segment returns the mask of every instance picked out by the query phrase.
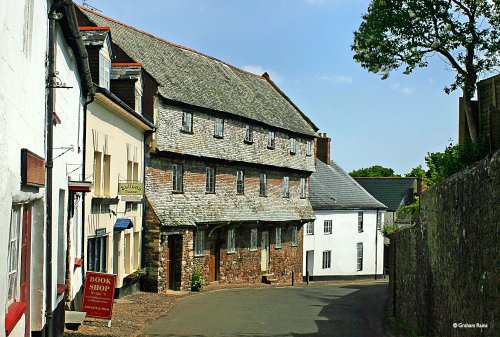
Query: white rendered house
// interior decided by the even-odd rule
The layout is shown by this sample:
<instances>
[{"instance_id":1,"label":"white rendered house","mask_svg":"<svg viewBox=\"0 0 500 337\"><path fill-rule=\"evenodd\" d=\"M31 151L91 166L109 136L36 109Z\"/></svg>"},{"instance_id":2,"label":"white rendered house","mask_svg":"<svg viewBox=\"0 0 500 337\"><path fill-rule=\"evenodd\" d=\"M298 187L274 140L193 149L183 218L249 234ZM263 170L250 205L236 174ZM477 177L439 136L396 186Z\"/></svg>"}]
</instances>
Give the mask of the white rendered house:
<instances>
[{"instance_id":1,"label":"white rendered house","mask_svg":"<svg viewBox=\"0 0 500 337\"><path fill-rule=\"evenodd\" d=\"M383 263L384 239L381 229L386 207L372 196L334 162L329 165L318 159L316 163L316 171L311 176L310 199L315 214L316 220L304 226L303 243L304 250L303 259L303 276L306 277L308 273L312 280L335 278L367 277L383 274ZM323 144L319 140L318 147Z\"/></svg>"}]
</instances>

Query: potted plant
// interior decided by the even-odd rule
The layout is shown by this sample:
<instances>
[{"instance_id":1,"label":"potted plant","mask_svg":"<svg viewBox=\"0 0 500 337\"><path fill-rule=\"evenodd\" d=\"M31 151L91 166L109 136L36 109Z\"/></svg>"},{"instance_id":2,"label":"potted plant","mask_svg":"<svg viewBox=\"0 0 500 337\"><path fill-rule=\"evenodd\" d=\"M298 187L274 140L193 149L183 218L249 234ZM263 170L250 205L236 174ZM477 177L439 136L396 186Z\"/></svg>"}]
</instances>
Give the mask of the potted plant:
<instances>
[{"instance_id":1,"label":"potted plant","mask_svg":"<svg viewBox=\"0 0 500 337\"><path fill-rule=\"evenodd\" d=\"M205 284L205 282L200 271L198 270L194 270L192 274L191 283L191 291L201 291L203 287Z\"/></svg>"}]
</instances>

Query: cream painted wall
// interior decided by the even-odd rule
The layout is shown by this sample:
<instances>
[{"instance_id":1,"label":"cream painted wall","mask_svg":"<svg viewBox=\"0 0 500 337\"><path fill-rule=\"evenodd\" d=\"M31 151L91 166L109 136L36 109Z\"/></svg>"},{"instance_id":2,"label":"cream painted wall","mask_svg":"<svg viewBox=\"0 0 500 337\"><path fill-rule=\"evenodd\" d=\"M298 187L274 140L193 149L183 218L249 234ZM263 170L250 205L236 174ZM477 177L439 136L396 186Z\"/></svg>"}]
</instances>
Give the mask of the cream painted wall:
<instances>
[{"instance_id":1,"label":"cream painted wall","mask_svg":"<svg viewBox=\"0 0 500 337\"><path fill-rule=\"evenodd\" d=\"M314 235L307 235L307 225L304 225L304 240L303 275L306 276L306 251L314 251L314 257L313 276L340 276L363 275L371 275L375 274L375 250L377 253L377 274L382 274L383 270L383 255L384 237L380 230L376 230L376 211L364 211L364 232L358 233L358 210L354 211L315 211L316 219L314 223ZM357 242L363 242L363 270L357 271ZM327 251L331 249L331 268L327 269L322 268L323 251ZM324 220L332 220L332 234L324 234ZM383 212L382 214L382 224L383 222ZM375 243L377 238L377 246Z\"/></svg>"},{"instance_id":2,"label":"cream painted wall","mask_svg":"<svg viewBox=\"0 0 500 337\"><path fill-rule=\"evenodd\" d=\"M118 181L127 179L127 143L132 153L136 150L136 158L139 165L139 180L143 183L143 173L144 165L143 160L144 130L124 119L119 115L98 96L94 102L88 106L87 123L87 140L86 171L88 175L93 174L94 152L94 140L97 136L97 149L104 154L105 150L105 143L107 143L107 153L111 155L110 193L107 197L118 198ZM125 269L125 235L131 233L131 259L134 259L134 249L139 250L138 260L140 261L140 243L142 239L142 204L138 205L138 211L125 212L126 202L120 199L117 205L111 205L111 213L101 214L91 214L92 198L96 196L94 191L86 196L85 224L86 232L86 239L94 237L98 228L105 228L107 235L107 272L117 275L117 288L122 287L124 277L128 275ZM119 232L113 232L113 226L118 218L131 218L134 226L133 228ZM138 237L134 235L135 231L139 233ZM88 180L94 180L93 176ZM134 236L138 241L134 242ZM132 268L131 273L136 269Z\"/></svg>"}]
</instances>

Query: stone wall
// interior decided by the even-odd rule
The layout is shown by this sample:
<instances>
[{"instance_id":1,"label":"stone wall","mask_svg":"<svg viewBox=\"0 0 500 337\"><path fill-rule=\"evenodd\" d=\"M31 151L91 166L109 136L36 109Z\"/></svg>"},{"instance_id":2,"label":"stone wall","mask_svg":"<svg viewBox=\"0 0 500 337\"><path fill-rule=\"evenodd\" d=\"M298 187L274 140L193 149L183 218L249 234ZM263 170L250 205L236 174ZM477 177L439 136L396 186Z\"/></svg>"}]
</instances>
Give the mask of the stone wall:
<instances>
[{"instance_id":1,"label":"stone wall","mask_svg":"<svg viewBox=\"0 0 500 337\"><path fill-rule=\"evenodd\" d=\"M498 283L500 190L500 150L495 154L426 191L421 200L420 220L416 226L407 230L401 230L391 237L389 300L388 310L397 323L425 336L495 336L499 300ZM484 324L488 327L482 329L476 324ZM465 323L474 327L463 327Z\"/></svg>"}]
</instances>

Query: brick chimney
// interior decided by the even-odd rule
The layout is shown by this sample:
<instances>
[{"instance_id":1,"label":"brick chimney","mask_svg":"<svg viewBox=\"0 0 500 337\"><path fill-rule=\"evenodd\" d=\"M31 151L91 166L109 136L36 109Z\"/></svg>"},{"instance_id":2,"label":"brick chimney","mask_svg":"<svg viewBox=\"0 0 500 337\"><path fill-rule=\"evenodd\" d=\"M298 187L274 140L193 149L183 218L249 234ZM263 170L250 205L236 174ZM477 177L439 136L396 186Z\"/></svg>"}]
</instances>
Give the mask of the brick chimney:
<instances>
[{"instance_id":1,"label":"brick chimney","mask_svg":"<svg viewBox=\"0 0 500 337\"><path fill-rule=\"evenodd\" d=\"M320 133L318 134L317 143L317 151L316 155L318 159L325 163L329 165L331 164L330 155L330 150L331 138L328 137L327 133Z\"/></svg>"}]
</instances>

